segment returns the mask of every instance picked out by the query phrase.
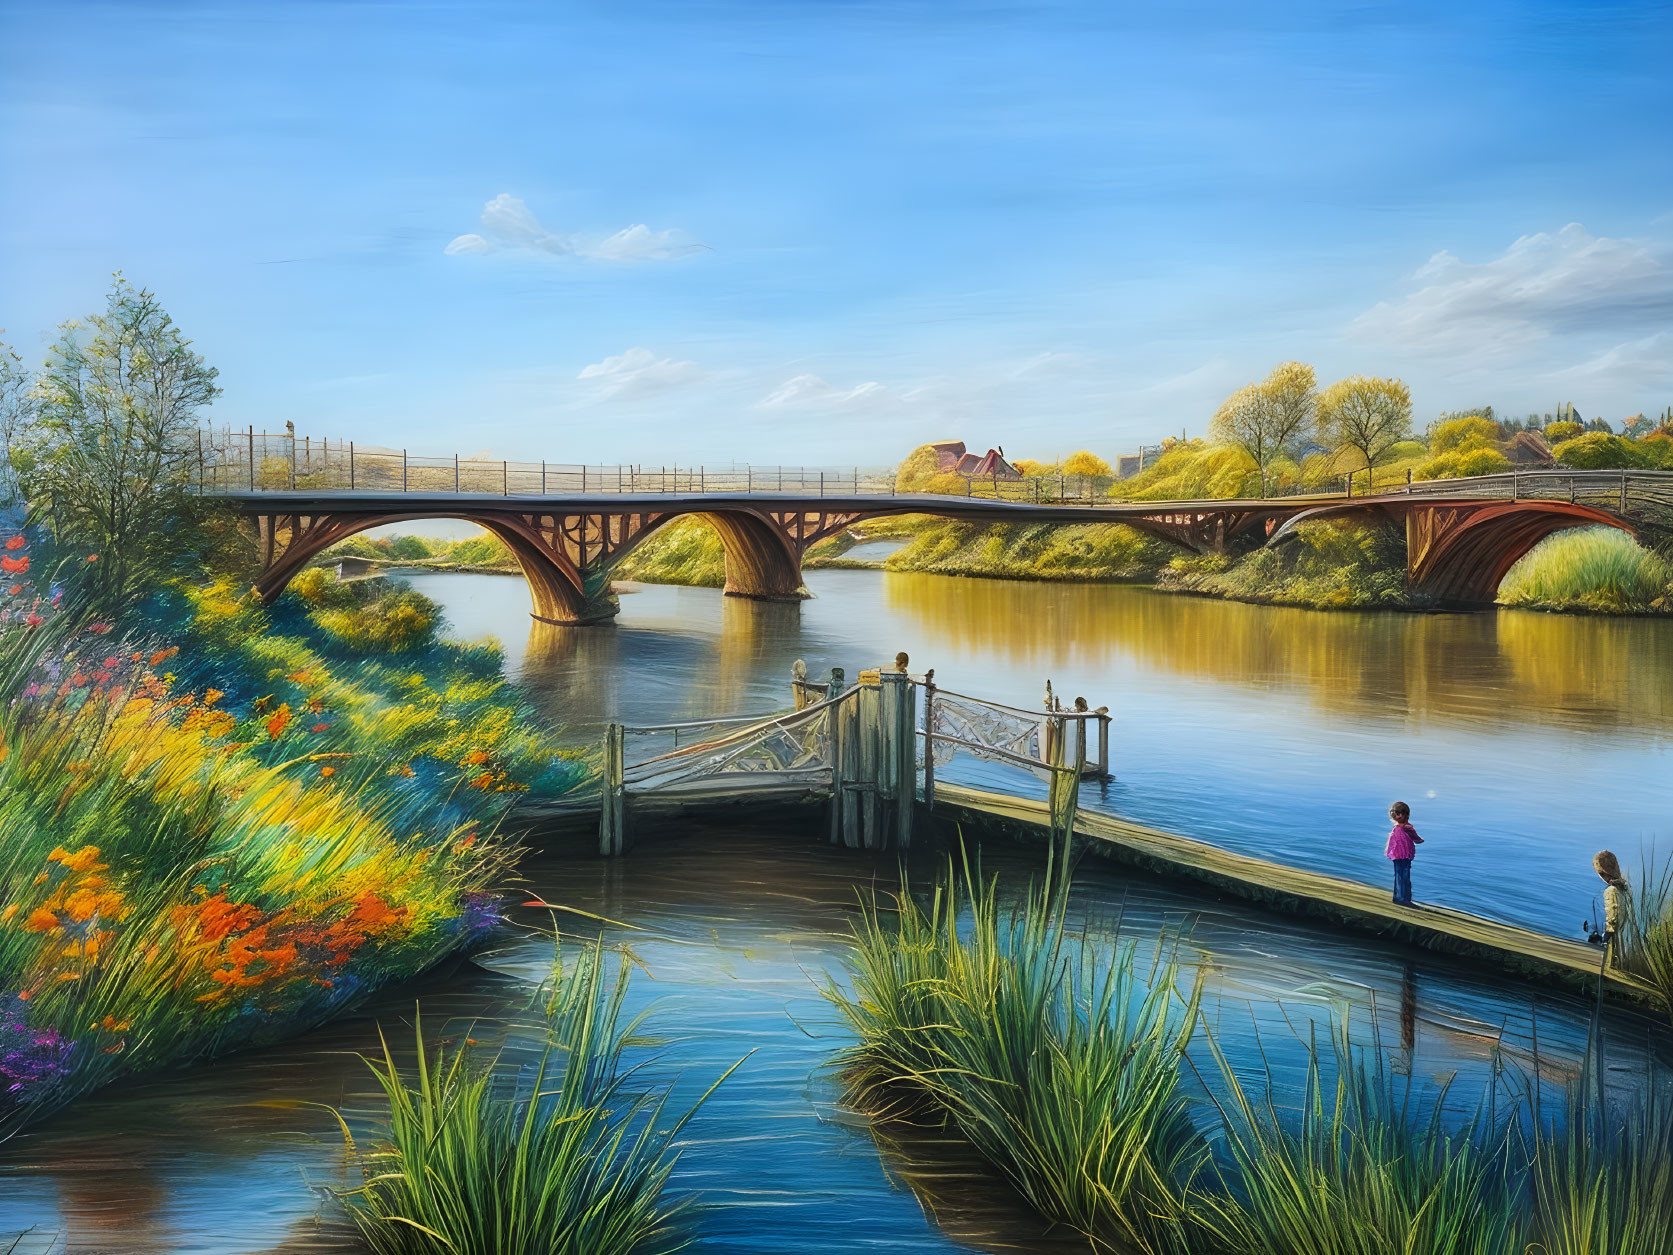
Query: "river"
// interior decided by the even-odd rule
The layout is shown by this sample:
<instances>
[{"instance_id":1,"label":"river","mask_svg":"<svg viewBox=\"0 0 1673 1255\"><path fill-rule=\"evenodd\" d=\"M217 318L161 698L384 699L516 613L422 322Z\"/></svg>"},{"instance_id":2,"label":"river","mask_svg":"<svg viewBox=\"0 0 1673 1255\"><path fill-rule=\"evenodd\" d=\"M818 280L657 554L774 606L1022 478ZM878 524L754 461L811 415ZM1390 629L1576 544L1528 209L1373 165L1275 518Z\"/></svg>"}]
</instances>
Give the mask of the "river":
<instances>
[{"instance_id":1,"label":"river","mask_svg":"<svg viewBox=\"0 0 1673 1255\"><path fill-rule=\"evenodd\" d=\"M509 671L585 742L608 717L644 722L781 708L792 662L857 671L906 651L946 687L1035 707L1049 676L1059 693L1112 707L1112 782L1084 802L1212 841L1381 882L1386 803L1403 796L1426 838L1415 876L1419 896L1570 935L1594 908L1590 853L1608 844L1633 868L1645 843L1670 834L1664 811L1673 725L1673 624L1533 615L1326 615L1174 597L1131 587L1021 584L859 571L810 572L814 599L795 607L724 599L712 590L645 587L623 594L620 621L603 629L530 628L523 583L507 577L421 574L411 583L443 604L457 636L497 635ZM750 1057L687 1129L675 1186L701 1193L699 1251L1053 1251L1085 1248L1052 1234L952 1146L881 1147L842 1106L828 1060L846 1041L817 985L841 977L843 941L860 885L894 883L894 857L835 850L802 833L737 826L695 830L607 862L582 849L547 849L523 868L531 892L628 925L604 930L639 961L629 1002L661 1039L645 1073L690 1100L731 1063ZM549 959L541 912L524 909L494 952L451 966L292 1043L117 1086L0 1146L0 1234L36 1226L16 1251L256 1253L354 1249L319 1190L341 1180L342 1152L328 1104L362 1126L374 1108L371 1077L355 1055L376 1049L378 1025L403 1044L416 1005L433 1031L476 1032L520 1009ZM1084 865L1071 909L1091 939L1131 936L1148 955L1167 932L1170 953L1205 982L1209 1024L1248 1079L1265 1081L1257 1039L1281 1096L1295 1093L1307 1028L1344 1016L1398 1068L1432 1091L1457 1072L1452 1102L1474 1103L1500 1063L1537 1070L1552 1088L1574 1076L1590 1008L1581 1000L1491 978L1455 963L1216 903L1095 864ZM1638 1016L1609 1014L1613 1087L1636 1088L1669 1051ZM1033 851L985 850L984 864L1017 885L1038 864ZM923 853L911 874L932 875L936 856Z\"/></svg>"}]
</instances>

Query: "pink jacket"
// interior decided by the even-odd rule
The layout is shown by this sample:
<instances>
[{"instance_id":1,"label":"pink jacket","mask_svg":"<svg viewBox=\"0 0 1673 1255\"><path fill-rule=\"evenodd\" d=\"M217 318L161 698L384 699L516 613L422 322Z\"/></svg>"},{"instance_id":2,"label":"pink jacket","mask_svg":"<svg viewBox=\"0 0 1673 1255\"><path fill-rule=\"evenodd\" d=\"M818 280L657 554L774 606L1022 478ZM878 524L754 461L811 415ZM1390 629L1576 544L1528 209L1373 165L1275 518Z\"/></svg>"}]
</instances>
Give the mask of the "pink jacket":
<instances>
[{"instance_id":1,"label":"pink jacket","mask_svg":"<svg viewBox=\"0 0 1673 1255\"><path fill-rule=\"evenodd\" d=\"M1415 845L1423 841L1408 821L1394 825L1390 832L1385 851L1387 859L1410 859L1415 857Z\"/></svg>"}]
</instances>

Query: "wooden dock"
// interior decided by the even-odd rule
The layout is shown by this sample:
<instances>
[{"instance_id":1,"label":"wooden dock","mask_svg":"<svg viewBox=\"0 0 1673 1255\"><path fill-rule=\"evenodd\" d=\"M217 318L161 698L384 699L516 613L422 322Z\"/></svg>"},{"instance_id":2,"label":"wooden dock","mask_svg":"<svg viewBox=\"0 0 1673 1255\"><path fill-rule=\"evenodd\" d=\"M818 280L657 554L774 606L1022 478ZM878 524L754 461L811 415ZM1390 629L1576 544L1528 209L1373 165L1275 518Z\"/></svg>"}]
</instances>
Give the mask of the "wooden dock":
<instances>
[{"instance_id":1,"label":"wooden dock","mask_svg":"<svg viewBox=\"0 0 1673 1255\"><path fill-rule=\"evenodd\" d=\"M1395 906L1386 888L1268 861L1101 813L1080 810L1075 817L1075 835L1099 856L1167 879L1202 886L1221 896L1239 899L1286 914L1320 920L1352 932L1492 965L1507 974L1532 980L1556 982L1575 992L1595 992L1603 953L1596 947L1437 905ZM1045 802L939 781L935 793L935 819L973 831L1000 831L1034 840L1045 840L1052 821ZM1660 998L1650 985L1620 971L1605 971L1605 988L1612 999L1660 1009Z\"/></svg>"},{"instance_id":2,"label":"wooden dock","mask_svg":"<svg viewBox=\"0 0 1673 1255\"><path fill-rule=\"evenodd\" d=\"M936 687L933 671L911 677L901 654L894 667L861 673L858 684L846 688L840 669L826 682L812 682L799 662L792 676L793 709L786 713L634 728L612 723L607 732L598 812L601 853L626 853L633 818L801 802L824 807L831 841L854 849L908 848L916 831L936 828L1000 834L1062 850L1072 831L1078 848L1144 872L1281 913L1323 921L1342 930L1483 964L1507 974L1588 994L1602 988L1611 1000L1657 1010L1667 1009L1654 987L1620 971L1603 969L1603 952L1593 946L1435 905L1395 906L1387 889L1234 852L1202 841L1078 808L1080 781L1108 776L1109 713L1078 698L1067 708L1048 688L1043 710L1028 711ZM1028 798L947 781L938 770L959 754L1027 770L1047 783L1047 799ZM642 743L649 757L631 752Z\"/></svg>"}]
</instances>

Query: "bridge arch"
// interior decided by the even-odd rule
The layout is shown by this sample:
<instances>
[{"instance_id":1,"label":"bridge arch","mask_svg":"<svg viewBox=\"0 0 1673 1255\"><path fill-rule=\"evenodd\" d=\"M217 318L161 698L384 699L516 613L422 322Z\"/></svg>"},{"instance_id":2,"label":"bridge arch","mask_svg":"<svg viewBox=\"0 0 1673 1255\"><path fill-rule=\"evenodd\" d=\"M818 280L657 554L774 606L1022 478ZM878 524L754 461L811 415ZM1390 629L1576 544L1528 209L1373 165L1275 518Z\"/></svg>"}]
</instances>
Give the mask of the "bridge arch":
<instances>
[{"instance_id":1,"label":"bridge arch","mask_svg":"<svg viewBox=\"0 0 1673 1255\"><path fill-rule=\"evenodd\" d=\"M1498 587L1513 566L1544 539L1558 531L1582 526L1607 525L1637 536L1636 528L1619 514L1588 505L1557 500L1426 500L1417 497L1379 498L1321 506L1298 513L1273 532L1271 544L1291 538L1302 524L1315 520L1350 522L1356 519L1404 522L1407 546L1407 576L1410 587L1445 605L1488 605L1496 600Z\"/></svg>"},{"instance_id":2,"label":"bridge arch","mask_svg":"<svg viewBox=\"0 0 1673 1255\"><path fill-rule=\"evenodd\" d=\"M800 560L809 546L849 525L857 515L822 511L740 508L728 504L671 502L659 509L630 508L581 514L545 512L511 505L481 509L452 502L432 508L396 508L385 511L252 512L258 533L262 568L254 591L271 603L312 559L350 536L379 526L430 519L454 519L475 524L499 539L516 558L530 589L536 618L550 623L574 625L607 621L618 612L608 579L616 564L650 535L677 518L700 517L718 534L726 557L726 595L764 600L794 601L805 597Z\"/></svg>"}]
</instances>

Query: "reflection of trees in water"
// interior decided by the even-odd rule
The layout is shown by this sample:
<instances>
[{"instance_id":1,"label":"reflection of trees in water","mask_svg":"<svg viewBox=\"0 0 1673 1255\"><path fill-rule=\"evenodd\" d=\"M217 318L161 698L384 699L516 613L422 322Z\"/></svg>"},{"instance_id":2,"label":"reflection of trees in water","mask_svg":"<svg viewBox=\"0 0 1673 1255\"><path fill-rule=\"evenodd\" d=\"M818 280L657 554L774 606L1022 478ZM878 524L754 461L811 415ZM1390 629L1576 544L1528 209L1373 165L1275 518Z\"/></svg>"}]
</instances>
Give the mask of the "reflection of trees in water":
<instances>
[{"instance_id":1,"label":"reflection of trees in water","mask_svg":"<svg viewBox=\"0 0 1673 1255\"><path fill-rule=\"evenodd\" d=\"M992 654L1010 667L1040 669L1063 663L1107 664L1129 658L1142 667L1262 688L1299 691L1326 708L1375 717L1432 717L1498 723L1517 721L1575 728L1628 726L1663 727L1673 722L1673 621L1648 619L1609 619L1512 611L1459 614L1323 612L1190 597L1128 586L1051 584L889 574L882 591L890 610L915 617L937 636L966 651Z\"/></svg>"}]
</instances>

